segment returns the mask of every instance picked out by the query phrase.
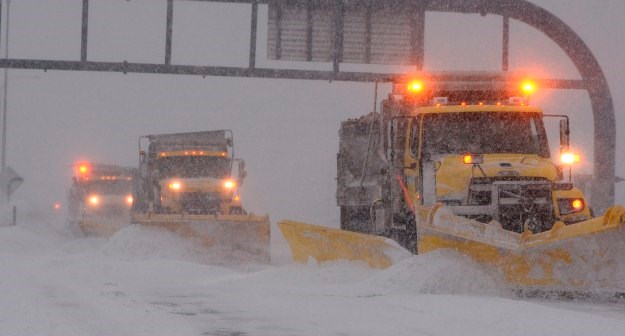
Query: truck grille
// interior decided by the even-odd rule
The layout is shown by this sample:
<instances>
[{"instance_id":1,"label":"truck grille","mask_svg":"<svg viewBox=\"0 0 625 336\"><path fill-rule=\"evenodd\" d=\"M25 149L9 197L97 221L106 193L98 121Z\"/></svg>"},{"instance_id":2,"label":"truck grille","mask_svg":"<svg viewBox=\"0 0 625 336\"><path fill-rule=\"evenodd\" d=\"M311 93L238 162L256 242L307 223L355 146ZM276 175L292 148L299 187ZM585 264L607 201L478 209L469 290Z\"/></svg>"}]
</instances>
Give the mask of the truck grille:
<instances>
[{"instance_id":1,"label":"truck grille","mask_svg":"<svg viewBox=\"0 0 625 336\"><path fill-rule=\"evenodd\" d=\"M470 216L474 219L484 222L488 222L492 220L498 220L504 229L520 233L524 230L524 224L528 224L529 229L536 233L548 230L553 226L555 219L552 198L552 191L551 182L542 178L507 178L474 178L471 182L467 204L471 206L494 206L496 210L491 213L478 216ZM497 183L498 198L494 201L498 204L493 204L492 183Z\"/></svg>"},{"instance_id":2,"label":"truck grille","mask_svg":"<svg viewBox=\"0 0 625 336\"><path fill-rule=\"evenodd\" d=\"M181 194L180 202L183 211L192 214L217 214L221 212L221 193L216 193L191 192Z\"/></svg>"}]
</instances>

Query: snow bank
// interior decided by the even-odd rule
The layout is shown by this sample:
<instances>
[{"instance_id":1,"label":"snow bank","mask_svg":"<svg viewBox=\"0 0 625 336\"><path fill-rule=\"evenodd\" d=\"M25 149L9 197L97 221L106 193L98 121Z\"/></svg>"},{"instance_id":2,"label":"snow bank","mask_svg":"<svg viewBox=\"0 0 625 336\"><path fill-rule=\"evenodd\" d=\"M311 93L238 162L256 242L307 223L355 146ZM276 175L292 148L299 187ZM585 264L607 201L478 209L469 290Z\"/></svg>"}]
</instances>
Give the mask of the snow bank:
<instances>
[{"instance_id":1,"label":"snow bank","mask_svg":"<svg viewBox=\"0 0 625 336\"><path fill-rule=\"evenodd\" d=\"M508 292L496 275L489 271L483 266L475 262L470 258L448 250L441 250L422 255L414 256L403 260L384 271L374 274L366 283L371 286L372 293L395 294L450 294L506 296Z\"/></svg>"},{"instance_id":2,"label":"snow bank","mask_svg":"<svg viewBox=\"0 0 625 336\"><path fill-rule=\"evenodd\" d=\"M272 288L278 286L285 292L301 292L303 287L308 294L354 297L366 297L431 294L482 296L513 297L511 293L496 276L487 271L485 267L452 251L436 251L431 253L406 258L385 270L372 269L364 262L337 261L318 263L312 260L307 264L296 264L270 268L241 279L246 282L253 282L256 286Z\"/></svg>"},{"instance_id":3,"label":"snow bank","mask_svg":"<svg viewBox=\"0 0 625 336\"><path fill-rule=\"evenodd\" d=\"M575 334L621 335L625 321L622 307L589 306L583 302L567 303L557 307L498 296L507 294L498 290L497 281L486 274L479 265L450 251L444 251L409 257L386 270L373 269L360 262L339 261L328 263L293 264L240 270L235 267L215 265L212 261L223 256L217 251L207 250L201 245L168 232L141 226L129 226L110 238L69 238L44 225L31 225L0 228L0 331L0 335L329 335L549 335Z\"/></svg>"},{"instance_id":4,"label":"snow bank","mask_svg":"<svg viewBox=\"0 0 625 336\"><path fill-rule=\"evenodd\" d=\"M0 251L4 253L19 254L26 254L39 253L43 250L48 250L55 246L58 238L50 235L39 235L26 228L19 226L13 226L9 227L4 227L0 228Z\"/></svg>"},{"instance_id":5,"label":"snow bank","mask_svg":"<svg viewBox=\"0 0 625 336\"><path fill-rule=\"evenodd\" d=\"M108 243L102 248L103 254L111 256L121 257L129 259L167 259L182 260L192 262L203 262L205 252L200 245L191 240L183 238L165 231L154 228L145 227L137 225L132 225L119 231L109 239Z\"/></svg>"},{"instance_id":6,"label":"snow bank","mask_svg":"<svg viewBox=\"0 0 625 336\"><path fill-rule=\"evenodd\" d=\"M258 257L245 252L219 247L208 247L195 240L182 237L165 230L137 225L131 225L119 231L113 235L102 249L102 254L127 259L168 259L195 263L225 266L246 270L258 270L267 266L258 261Z\"/></svg>"}]
</instances>

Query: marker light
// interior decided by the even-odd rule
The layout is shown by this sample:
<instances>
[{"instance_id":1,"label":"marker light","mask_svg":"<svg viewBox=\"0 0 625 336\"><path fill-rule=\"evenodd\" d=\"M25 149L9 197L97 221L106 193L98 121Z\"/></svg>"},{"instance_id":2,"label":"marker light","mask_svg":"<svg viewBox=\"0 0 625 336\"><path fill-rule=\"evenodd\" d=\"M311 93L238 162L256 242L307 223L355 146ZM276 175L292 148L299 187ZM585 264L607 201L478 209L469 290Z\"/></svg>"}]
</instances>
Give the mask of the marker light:
<instances>
[{"instance_id":1,"label":"marker light","mask_svg":"<svg viewBox=\"0 0 625 336\"><path fill-rule=\"evenodd\" d=\"M571 165L575 163L579 163L580 161L580 155L569 152L566 152L561 154L561 160L562 164L569 165Z\"/></svg>"},{"instance_id":2,"label":"marker light","mask_svg":"<svg viewBox=\"0 0 625 336\"><path fill-rule=\"evenodd\" d=\"M466 155L463 155L463 162L466 164L482 164L484 160L483 159L483 155L468 154L464 154Z\"/></svg>"},{"instance_id":3,"label":"marker light","mask_svg":"<svg viewBox=\"0 0 625 336\"><path fill-rule=\"evenodd\" d=\"M412 80L414 81L410 81L407 86L407 90L412 93L417 93L422 92L424 87L422 82L417 80Z\"/></svg>"},{"instance_id":4,"label":"marker light","mask_svg":"<svg viewBox=\"0 0 625 336\"><path fill-rule=\"evenodd\" d=\"M182 186L180 182L173 182L169 184L169 188L173 190L180 190Z\"/></svg>"},{"instance_id":5,"label":"marker light","mask_svg":"<svg viewBox=\"0 0 625 336\"><path fill-rule=\"evenodd\" d=\"M224 187L227 189L233 189L236 185L236 183L234 181L230 180L226 180L224 183Z\"/></svg>"},{"instance_id":6,"label":"marker light","mask_svg":"<svg viewBox=\"0 0 625 336\"><path fill-rule=\"evenodd\" d=\"M560 215L566 215L582 211L585 207L585 201L581 198L567 198L565 199L558 199L558 203Z\"/></svg>"},{"instance_id":7,"label":"marker light","mask_svg":"<svg viewBox=\"0 0 625 336\"><path fill-rule=\"evenodd\" d=\"M53 207L54 207L55 210L59 210L61 208L61 204L59 203L55 203Z\"/></svg>"},{"instance_id":8,"label":"marker light","mask_svg":"<svg viewBox=\"0 0 625 336\"><path fill-rule=\"evenodd\" d=\"M133 199L132 195L128 195L126 198L126 202L128 205L132 205L133 203Z\"/></svg>"},{"instance_id":9,"label":"marker light","mask_svg":"<svg viewBox=\"0 0 625 336\"><path fill-rule=\"evenodd\" d=\"M91 205L95 206L99 204L99 197L96 195L92 195L94 196L90 196L88 200Z\"/></svg>"},{"instance_id":10,"label":"marker light","mask_svg":"<svg viewBox=\"0 0 625 336\"><path fill-rule=\"evenodd\" d=\"M84 164L80 164L82 165L79 165L78 169L79 173L84 174L88 173L89 169L88 165Z\"/></svg>"},{"instance_id":11,"label":"marker light","mask_svg":"<svg viewBox=\"0 0 625 336\"><path fill-rule=\"evenodd\" d=\"M573 208L573 209L578 211L582 209L584 204L582 203L584 202L580 199L574 199L571 204Z\"/></svg>"},{"instance_id":12,"label":"marker light","mask_svg":"<svg viewBox=\"0 0 625 336\"><path fill-rule=\"evenodd\" d=\"M431 104L436 106L439 107L442 105L446 105L450 103L449 102L448 97L434 97Z\"/></svg>"},{"instance_id":13,"label":"marker light","mask_svg":"<svg viewBox=\"0 0 625 336\"><path fill-rule=\"evenodd\" d=\"M535 84L531 81L524 81L521 86L522 91L526 94L530 94L534 92L535 90Z\"/></svg>"},{"instance_id":14,"label":"marker light","mask_svg":"<svg viewBox=\"0 0 625 336\"><path fill-rule=\"evenodd\" d=\"M234 197L235 202L236 201L240 201L240 195L239 197L238 195Z\"/></svg>"}]
</instances>

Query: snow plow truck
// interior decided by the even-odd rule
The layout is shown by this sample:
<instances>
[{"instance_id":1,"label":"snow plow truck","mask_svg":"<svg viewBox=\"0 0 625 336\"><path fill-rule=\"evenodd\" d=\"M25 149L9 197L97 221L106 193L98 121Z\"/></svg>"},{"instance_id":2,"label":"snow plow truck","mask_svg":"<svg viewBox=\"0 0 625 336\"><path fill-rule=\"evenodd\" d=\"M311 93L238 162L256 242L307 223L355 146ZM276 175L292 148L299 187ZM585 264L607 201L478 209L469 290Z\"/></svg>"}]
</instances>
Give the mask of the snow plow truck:
<instances>
[{"instance_id":1,"label":"snow plow truck","mask_svg":"<svg viewBox=\"0 0 625 336\"><path fill-rule=\"evenodd\" d=\"M132 168L106 164L81 162L72 166L74 170L73 182L67 194L68 204L68 218L71 227L78 227L83 234L108 237L130 223L130 210L133 203L132 188L132 177L136 169Z\"/></svg>"},{"instance_id":2,"label":"snow plow truck","mask_svg":"<svg viewBox=\"0 0 625 336\"><path fill-rule=\"evenodd\" d=\"M268 216L248 215L242 206L239 190L246 176L245 161L234 158L233 133L228 130L152 135L143 136L139 140L140 162L138 171L133 180L133 195L135 199L132 212L132 223L163 228L189 238L198 240L207 247L218 248L233 252L243 252L257 256L259 260L269 260L270 237Z\"/></svg>"},{"instance_id":3,"label":"snow plow truck","mask_svg":"<svg viewBox=\"0 0 625 336\"><path fill-rule=\"evenodd\" d=\"M372 266L384 268L393 264L398 243L410 252L420 254L442 249L454 249L503 276L511 288L526 292L543 291L618 294L625 293L625 208L618 206L609 208L603 216L594 218L588 201L582 192L570 183L570 171L565 168L580 158L570 150L568 117L560 115L551 115L530 104L529 98L536 85L522 76L505 75L505 80L492 82L466 81L435 83L423 76L394 83L392 93L381 103L381 111L343 122L339 133L340 141L337 159L337 203L340 208L340 230L291 221L283 221L279 224L291 248L294 260L304 262L312 257L320 261L339 259L364 260ZM548 118L560 119L560 161L551 158L544 121Z\"/></svg>"}]
</instances>

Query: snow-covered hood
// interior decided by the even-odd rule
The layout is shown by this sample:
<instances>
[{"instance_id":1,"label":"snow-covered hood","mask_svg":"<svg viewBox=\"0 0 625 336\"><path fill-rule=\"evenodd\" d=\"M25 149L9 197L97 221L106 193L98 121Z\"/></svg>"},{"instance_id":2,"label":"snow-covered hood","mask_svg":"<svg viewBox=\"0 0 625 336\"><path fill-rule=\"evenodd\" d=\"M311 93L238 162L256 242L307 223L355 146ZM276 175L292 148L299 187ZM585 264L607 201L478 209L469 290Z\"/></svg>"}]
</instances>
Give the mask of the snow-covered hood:
<instances>
[{"instance_id":1,"label":"snow-covered hood","mask_svg":"<svg viewBox=\"0 0 625 336\"><path fill-rule=\"evenodd\" d=\"M436 160L436 182L437 198L452 199L464 197L467 193L469 184L472 177L487 177L508 176L531 177L541 177L551 181L556 180L558 173L556 167L550 159L537 156L539 155L516 154L483 154L483 163L478 165L466 164L463 161L463 155L450 155L441 157Z\"/></svg>"}]
</instances>

